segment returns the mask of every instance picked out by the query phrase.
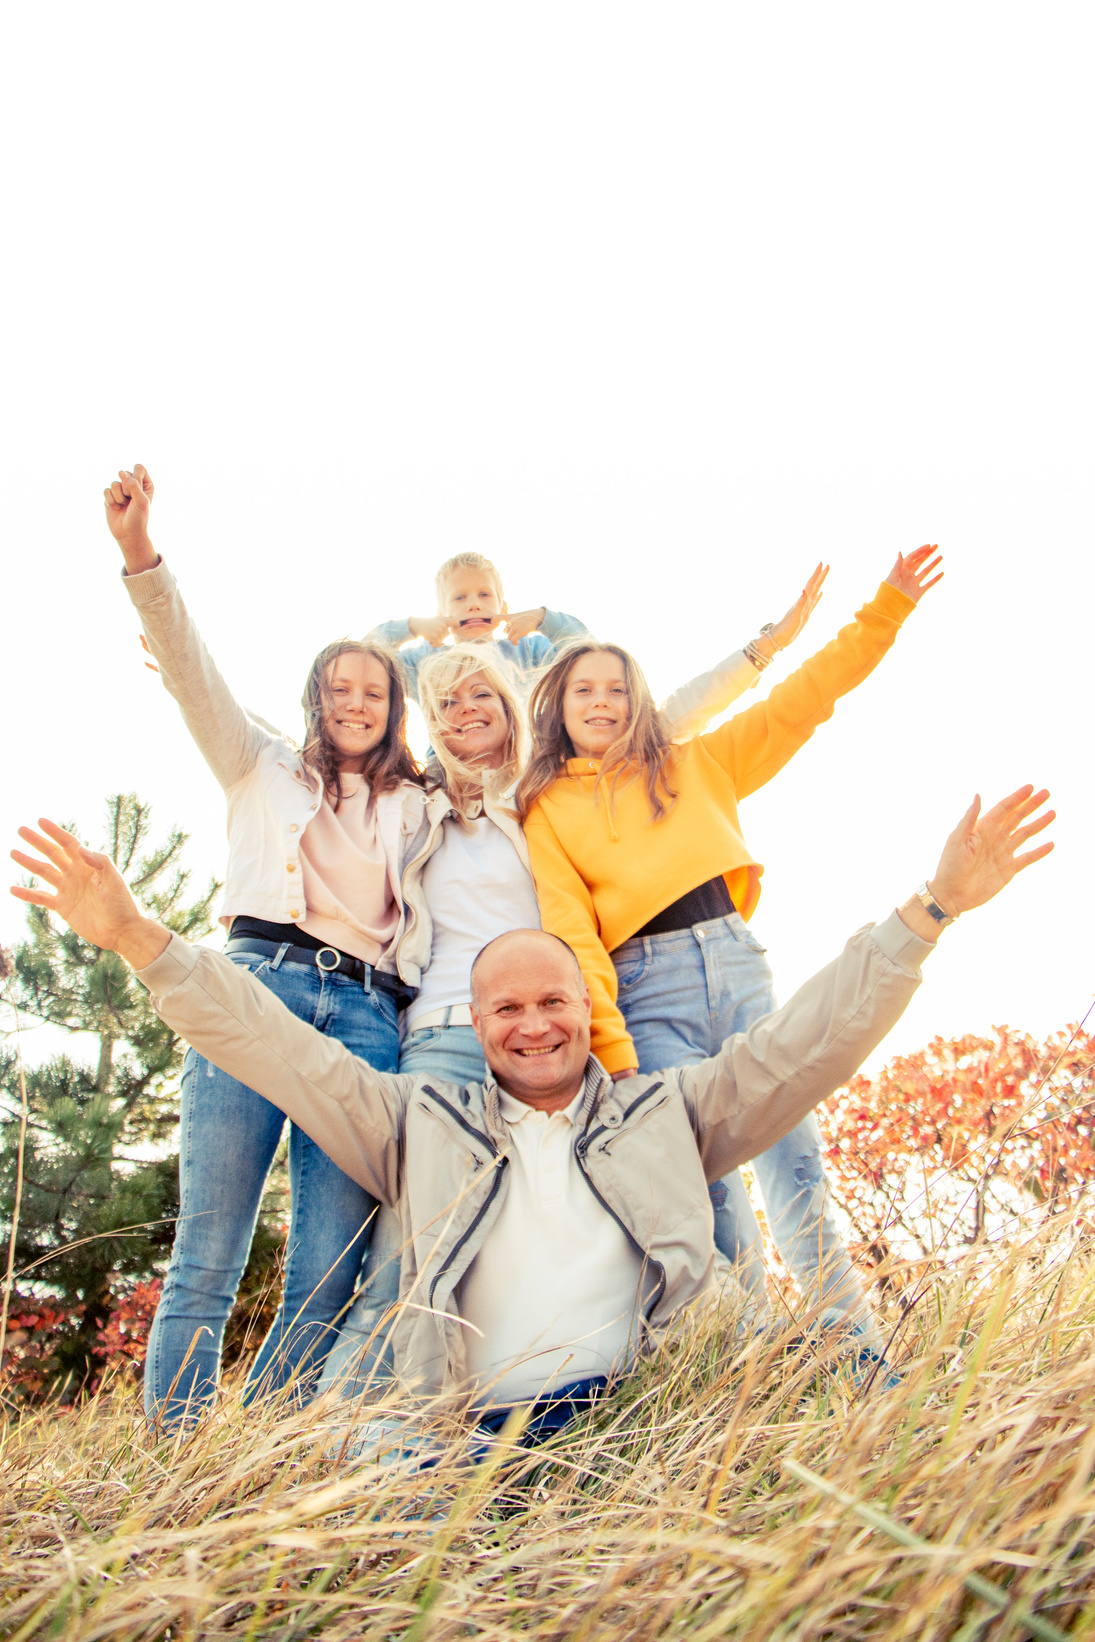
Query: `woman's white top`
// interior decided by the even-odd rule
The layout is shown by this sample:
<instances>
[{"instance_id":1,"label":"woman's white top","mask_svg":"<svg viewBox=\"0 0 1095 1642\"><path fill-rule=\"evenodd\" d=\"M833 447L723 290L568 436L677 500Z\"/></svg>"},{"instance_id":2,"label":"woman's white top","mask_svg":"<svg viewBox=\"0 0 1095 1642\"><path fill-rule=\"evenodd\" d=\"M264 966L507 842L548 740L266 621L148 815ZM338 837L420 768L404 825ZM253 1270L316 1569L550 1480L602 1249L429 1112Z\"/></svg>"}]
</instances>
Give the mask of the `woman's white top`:
<instances>
[{"instance_id":1,"label":"woman's white top","mask_svg":"<svg viewBox=\"0 0 1095 1642\"><path fill-rule=\"evenodd\" d=\"M301 839L300 858L306 917L298 925L303 931L370 964L377 965L396 934L400 916L399 905L392 892L385 849L379 827L377 805L362 774L341 775L342 798L337 810L327 792Z\"/></svg>"},{"instance_id":2,"label":"woman's white top","mask_svg":"<svg viewBox=\"0 0 1095 1642\"><path fill-rule=\"evenodd\" d=\"M422 889L432 922L432 940L429 964L422 976L420 993L407 1011L406 1030L414 1030L415 1019L449 1005L467 1004L470 1000L470 966L479 950L496 936L516 928L541 928L540 915L533 879L508 836L485 814L464 828L453 815L444 819L442 841L430 857L422 874Z\"/></svg>"}]
</instances>

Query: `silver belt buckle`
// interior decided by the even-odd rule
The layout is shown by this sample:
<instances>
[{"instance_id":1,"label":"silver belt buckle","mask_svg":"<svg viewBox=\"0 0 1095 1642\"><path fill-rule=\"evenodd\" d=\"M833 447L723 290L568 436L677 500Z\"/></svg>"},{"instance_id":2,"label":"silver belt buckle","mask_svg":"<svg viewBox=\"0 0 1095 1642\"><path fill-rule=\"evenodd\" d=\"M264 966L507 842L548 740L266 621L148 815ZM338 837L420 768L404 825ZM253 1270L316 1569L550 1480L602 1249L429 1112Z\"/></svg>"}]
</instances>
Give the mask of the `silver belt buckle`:
<instances>
[{"instance_id":1,"label":"silver belt buckle","mask_svg":"<svg viewBox=\"0 0 1095 1642\"><path fill-rule=\"evenodd\" d=\"M315 959L317 967L324 973L330 973L336 971L340 966L342 954L332 947L326 946L321 948L316 952ZM334 963L326 963L322 960L326 954L330 954L334 958Z\"/></svg>"}]
</instances>

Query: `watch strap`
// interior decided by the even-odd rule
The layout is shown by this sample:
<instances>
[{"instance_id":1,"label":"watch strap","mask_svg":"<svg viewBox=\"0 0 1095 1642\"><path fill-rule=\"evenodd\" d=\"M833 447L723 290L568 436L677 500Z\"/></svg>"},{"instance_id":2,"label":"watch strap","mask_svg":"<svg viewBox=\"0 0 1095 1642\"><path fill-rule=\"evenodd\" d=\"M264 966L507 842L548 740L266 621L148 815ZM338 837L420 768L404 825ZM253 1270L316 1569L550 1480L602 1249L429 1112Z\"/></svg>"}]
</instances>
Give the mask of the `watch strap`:
<instances>
[{"instance_id":1,"label":"watch strap","mask_svg":"<svg viewBox=\"0 0 1095 1642\"><path fill-rule=\"evenodd\" d=\"M956 921L958 915L950 915L939 905L925 881L916 890L916 896L929 914L942 928L951 924Z\"/></svg>"}]
</instances>

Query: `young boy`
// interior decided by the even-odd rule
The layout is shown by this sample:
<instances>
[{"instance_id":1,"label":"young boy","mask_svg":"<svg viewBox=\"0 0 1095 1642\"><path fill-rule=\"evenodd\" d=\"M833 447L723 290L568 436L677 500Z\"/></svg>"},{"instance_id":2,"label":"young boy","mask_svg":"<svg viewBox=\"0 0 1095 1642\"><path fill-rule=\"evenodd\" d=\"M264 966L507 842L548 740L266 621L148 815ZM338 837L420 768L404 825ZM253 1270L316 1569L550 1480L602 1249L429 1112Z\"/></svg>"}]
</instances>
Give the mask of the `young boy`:
<instances>
[{"instance_id":1,"label":"young boy","mask_svg":"<svg viewBox=\"0 0 1095 1642\"><path fill-rule=\"evenodd\" d=\"M418 672L422 662L452 634L458 641L490 644L496 656L523 696L527 694L536 674L568 639L589 633L584 624L572 616L542 607L510 615L505 601L499 573L492 563L479 553L469 551L457 554L442 565L436 576L438 615L385 622L373 629L368 638L397 649L413 636L421 642L398 651L406 676L408 693L418 701ZM497 639L492 638L497 626L505 621L505 635Z\"/></svg>"},{"instance_id":2,"label":"young boy","mask_svg":"<svg viewBox=\"0 0 1095 1642\"><path fill-rule=\"evenodd\" d=\"M504 599L500 575L492 563L479 553L470 551L457 554L442 565L435 579L439 614L434 617L413 617L379 624L366 637L366 642L379 641L397 650L406 675L407 693L418 702L418 671L424 660L452 634L459 642L488 643L523 698L529 695L539 673L571 638L588 636L589 631L578 618L542 607L510 615ZM798 637L820 598L828 567L819 563L803 591L779 623L763 628L759 636L705 673L679 688L661 706L676 741L701 733L708 723L755 683L772 657ZM494 640L493 633L505 621L505 636ZM400 650L412 636L421 642Z\"/></svg>"}]
</instances>

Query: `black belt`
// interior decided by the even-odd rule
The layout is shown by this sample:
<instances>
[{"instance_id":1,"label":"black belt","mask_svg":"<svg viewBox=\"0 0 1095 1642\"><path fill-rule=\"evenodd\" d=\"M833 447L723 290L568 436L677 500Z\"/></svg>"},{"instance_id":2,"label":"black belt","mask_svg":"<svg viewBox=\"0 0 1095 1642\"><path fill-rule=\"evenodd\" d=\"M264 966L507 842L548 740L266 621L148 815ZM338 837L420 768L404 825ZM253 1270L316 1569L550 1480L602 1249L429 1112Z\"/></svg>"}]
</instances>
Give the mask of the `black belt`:
<instances>
[{"instance_id":1,"label":"black belt","mask_svg":"<svg viewBox=\"0 0 1095 1642\"><path fill-rule=\"evenodd\" d=\"M417 989L393 975L379 970L367 963L330 946L313 949L246 936L229 939L224 949L226 954L240 953L266 957L279 957L279 961L285 961L317 968L324 974L345 974L368 990L376 989L388 992L396 996L400 1008L406 1007L417 995Z\"/></svg>"}]
</instances>

